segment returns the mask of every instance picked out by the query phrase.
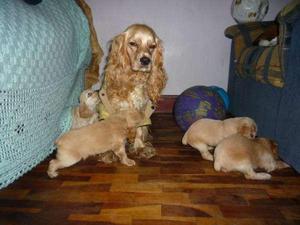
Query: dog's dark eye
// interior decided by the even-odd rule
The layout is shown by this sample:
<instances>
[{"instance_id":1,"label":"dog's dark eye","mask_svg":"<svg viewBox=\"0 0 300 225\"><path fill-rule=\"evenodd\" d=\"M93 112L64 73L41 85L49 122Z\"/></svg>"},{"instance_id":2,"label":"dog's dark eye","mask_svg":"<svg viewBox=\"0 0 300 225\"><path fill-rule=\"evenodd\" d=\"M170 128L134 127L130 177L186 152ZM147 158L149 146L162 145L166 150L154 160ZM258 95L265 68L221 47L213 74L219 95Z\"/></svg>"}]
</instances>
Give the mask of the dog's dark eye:
<instances>
[{"instance_id":1,"label":"dog's dark eye","mask_svg":"<svg viewBox=\"0 0 300 225\"><path fill-rule=\"evenodd\" d=\"M137 47L137 43L136 43L132 41L128 43L130 44L129 45L133 47Z\"/></svg>"},{"instance_id":2,"label":"dog's dark eye","mask_svg":"<svg viewBox=\"0 0 300 225\"><path fill-rule=\"evenodd\" d=\"M153 44L148 47L153 50L154 48L155 50L156 46L157 45Z\"/></svg>"},{"instance_id":3,"label":"dog's dark eye","mask_svg":"<svg viewBox=\"0 0 300 225\"><path fill-rule=\"evenodd\" d=\"M93 93L91 92L90 92L86 95L89 97L91 97Z\"/></svg>"}]
</instances>

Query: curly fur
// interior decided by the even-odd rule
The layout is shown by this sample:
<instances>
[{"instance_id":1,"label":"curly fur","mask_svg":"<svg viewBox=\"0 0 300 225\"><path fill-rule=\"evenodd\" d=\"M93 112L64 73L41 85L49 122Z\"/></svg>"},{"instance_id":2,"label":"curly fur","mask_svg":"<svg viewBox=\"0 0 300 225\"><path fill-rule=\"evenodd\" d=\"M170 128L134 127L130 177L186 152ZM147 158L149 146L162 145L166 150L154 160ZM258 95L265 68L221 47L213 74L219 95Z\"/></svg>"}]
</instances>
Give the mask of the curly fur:
<instances>
[{"instance_id":1,"label":"curly fur","mask_svg":"<svg viewBox=\"0 0 300 225\"><path fill-rule=\"evenodd\" d=\"M113 111L117 111L129 109L136 109L143 112L147 107L147 103L151 100L153 104L156 104L162 91L166 84L167 78L163 62L163 51L162 42L151 28L146 25L140 24L133 24L127 28L124 32L118 35L111 41L111 45L104 73L104 83L103 87L106 91L107 96ZM155 155L155 150L150 143L144 143L147 139L148 129L145 127L138 127L136 132L132 132L130 135L131 144L133 144L133 152L143 157L149 158ZM102 155L99 160L106 161L113 161L112 156L107 160L107 155Z\"/></svg>"},{"instance_id":2,"label":"curly fur","mask_svg":"<svg viewBox=\"0 0 300 225\"><path fill-rule=\"evenodd\" d=\"M151 99L153 103L157 102L161 92L165 86L167 78L163 63L163 50L161 41L149 26L138 24L134 24L129 27L122 33L115 37L112 41L107 63L104 74L104 82L108 97L112 104L121 108L121 102L126 103L128 107L141 108L147 103L148 99ZM145 72L142 67L139 69L134 69L133 65L138 63L139 58L134 54L147 55L151 60L151 68ZM140 89L138 94L141 102L140 107L135 106L130 97L137 87ZM153 43L151 43L155 48L151 50L151 46L145 46L144 40L138 40L144 38L153 39ZM136 51L133 53L129 41L134 38L135 43L140 43L140 45L136 47Z\"/></svg>"}]
</instances>

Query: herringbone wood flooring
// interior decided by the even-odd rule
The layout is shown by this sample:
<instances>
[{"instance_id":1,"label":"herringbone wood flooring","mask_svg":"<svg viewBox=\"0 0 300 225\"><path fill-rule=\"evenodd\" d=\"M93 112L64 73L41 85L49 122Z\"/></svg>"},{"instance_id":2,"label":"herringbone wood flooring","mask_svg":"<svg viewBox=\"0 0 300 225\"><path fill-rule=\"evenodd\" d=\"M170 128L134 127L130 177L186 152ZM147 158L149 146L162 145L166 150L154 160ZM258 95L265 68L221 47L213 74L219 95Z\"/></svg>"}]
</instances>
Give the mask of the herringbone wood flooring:
<instances>
[{"instance_id":1,"label":"herringbone wood flooring","mask_svg":"<svg viewBox=\"0 0 300 225\"><path fill-rule=\"evenodd\" d=\"M158 152L157 156L149 160L137 160L137 167L127 167L117 163L106 165L92 158L82 162L72 167L62 170L59 177L55 179L48 179L46 171L50 157L10 186L0 191L0 225L81 225L108 224L159 225L249 225L290 225L300 224L300 176L291 169L285 169L274 173L271 181L252 181L246 180L238 173L227 174L215 172L211 162L203 161L197 151L181 145L182 132L176 127L171 114L154 114L152 128L153 142Z\"/></svg>"}]
</instances>

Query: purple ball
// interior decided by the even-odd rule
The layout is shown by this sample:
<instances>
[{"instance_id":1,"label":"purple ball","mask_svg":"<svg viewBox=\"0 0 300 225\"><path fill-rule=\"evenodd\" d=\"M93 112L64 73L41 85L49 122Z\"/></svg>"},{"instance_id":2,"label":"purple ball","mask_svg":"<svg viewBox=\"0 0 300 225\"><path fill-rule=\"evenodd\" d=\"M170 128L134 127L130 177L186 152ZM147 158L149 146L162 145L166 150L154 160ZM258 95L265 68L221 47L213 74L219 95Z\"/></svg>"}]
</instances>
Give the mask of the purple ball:
<instances>
[{"instance_id":1,"label":"purple ball","mask_svg":"<svg viewBox=\"0 0 300 225\"><path fill-rule=\"evenodd\" d=\"M226 111L224 103L222 99L218 93L212 89L208 87L204 86L194 86L187 89L177 97L174 107L174 111L175 119L179 127L184 131L185 131L189 128L191 124L198 120L202 118L208 118L220 120L224 119L226 115Z\"/></svg>"}]
</instances>

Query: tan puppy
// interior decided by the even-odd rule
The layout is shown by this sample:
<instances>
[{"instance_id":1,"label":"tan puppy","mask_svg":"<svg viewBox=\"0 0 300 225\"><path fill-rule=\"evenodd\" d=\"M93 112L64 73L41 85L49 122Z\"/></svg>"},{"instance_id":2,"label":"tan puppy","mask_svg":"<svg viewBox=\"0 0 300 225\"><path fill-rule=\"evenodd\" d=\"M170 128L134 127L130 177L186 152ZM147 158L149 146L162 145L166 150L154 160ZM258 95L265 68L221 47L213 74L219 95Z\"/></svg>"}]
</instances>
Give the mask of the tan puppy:
<instances>
[{"instance_id":1,"label":"tan puppy","mask_svg":"<svg viewBox=\"0 0 300 225\"><path fill-rule=\"evenodd\" d=\"M224 171L222 172L237 171L242 172L247 179L255 179L259 180L270 179L271 175L267 173L262 172L256 173L254 170L259 168L270 172L276 169L284 168L289 166L278 158L278 150L277 145L274 141L264 138L257 138L251 140L239 134L235 134L223 140L216 148L214 154L215 161L214 163L214 167L216 171Z\"/></svg>"},{"instance_id":2,"label":"tan puppy","mask_svg":"<svg viewBox=\"0 0 300 225\"><path fill-rule=\"evenodd\" d=\"M200 151L202 158L208 160L213 161L213 157L209 150L216 146L221 141L225 138L233 134L239 133L249 138L253 138L256 136L257 128L256 124L251 118L247 117L238 117L236 118L225 119L224 121L219 120L207 119L208 118L198 120L190 126L183 137L182 142L185 146L188 144L193 147Z\"/></svg>"},{"instance_id":3,"label":"tan puppy","mask_svg":"<svg viewBox=\"0 0 300 225\"><path fill-rule=\"evenodd\" d=\"M82 92L80 96L80 105L74 108L73 112L73 116L72 129L79 128L87 125L92 124L97 121L98 121L98 114L96 111L96 107L97 105L100 101L100 99L97 92L90 89L87 89Z\"/></svg>"},{"instance_id":4,"label":"tan puppy","mask_svg":"<svg viewBox=\"0 0 300 225\"><path fill-rule=\"evenodd\" d=\"M120 111L118 114L112 115L107 119L84 127L72 130L62 136L56 141L57 149L56 159L50 161L48 169L48 175L52 178L58 176L57 169L68 167L78 162L82 159L85 159L90 156L106 152L112 150L119 158L122 163L128 166L132 166L136 163L127 157L125 150L125 145L127 137L128 129L131 129L137 126L144 118L143 114L136 111Z\"/></svg>"}]
</instances>

